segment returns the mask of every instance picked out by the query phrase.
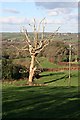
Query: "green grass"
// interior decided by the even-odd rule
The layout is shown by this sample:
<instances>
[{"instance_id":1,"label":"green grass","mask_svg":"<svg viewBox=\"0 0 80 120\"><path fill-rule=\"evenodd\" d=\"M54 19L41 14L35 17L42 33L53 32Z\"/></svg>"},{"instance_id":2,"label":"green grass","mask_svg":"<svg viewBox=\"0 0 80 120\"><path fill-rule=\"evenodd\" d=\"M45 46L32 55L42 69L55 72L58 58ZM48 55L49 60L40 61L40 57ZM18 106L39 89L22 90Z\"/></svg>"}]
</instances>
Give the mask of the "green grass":
<instances>
[{"instance_id":1,"label":"green grass","mask_svg":"<svg viewBox=\"0 0 80 120\"><path fill-rule=\"evenodd\" d=\"M68 86L68 83L69 79L71 82L71 86L78 86L78 71L72 71L71 74L71 79L68 78L70 77L68 77L69 75L68 71L64 71L66 72L45 72L41 73L41 77L42 76L39 80L35 80L39 83L44 83L49 85L47 86Z\"/></svg>"},{"instance_id":2,"label":"green grass","mask_svg":"<svg viewBox=\"0 0 80 120\"><path fill-rule=\"evenodd\" d=\"M49 60L45 58L42 59L44 60L40 60L40 62L43 68L58 68L59 66L53 63L49 62Z\"/></svg>"},{"instance_id":3,"label":"green grass","mask_svg":"<svg viewBox=\"0 0 80 120\"><path fill-rule=\"evenodd\" d=\"M3 119L7 119L11 118L15 119L32 118L79 118L80 116L79 103L80 103L78 95L78 75L77 71L71 73L72 77L71 78L71 87L68 87L67 81L68 81L67 75L68 77L68 72L62 72L64 73L57 72L51 73L53 72L45 72L41 73L42 77L40 79L36 79L36 82L39 83L44 83L48 85L46 86L26 86L24 85L26 82L26 80L16 81L12 84L11 84L8 82L3 83ZM22 84L25 86L21 86Z\"/></svg>"}]
</instances>

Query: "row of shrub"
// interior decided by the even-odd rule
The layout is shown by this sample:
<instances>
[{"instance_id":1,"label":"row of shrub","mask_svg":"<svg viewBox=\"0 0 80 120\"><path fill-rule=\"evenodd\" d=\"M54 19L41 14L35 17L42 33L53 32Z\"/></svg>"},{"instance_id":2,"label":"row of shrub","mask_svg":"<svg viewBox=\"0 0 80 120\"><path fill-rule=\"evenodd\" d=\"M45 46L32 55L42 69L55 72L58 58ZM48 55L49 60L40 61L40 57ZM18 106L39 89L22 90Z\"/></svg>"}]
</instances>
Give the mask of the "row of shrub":
<instances>
[{"instance_id":1,"label":"row of shrub","mask_svg":"<svg viewBox=\"0 0 80 120\"><path fill-rule=\"evenodd\" d=\"M69 63L70 62L58 62L59 65L67 65L68 67ZM71 66L78 67L80 65L73 63L71 63Z\"/></svg>"},{"instance_id":2,"label":"row of shrub","mask_svg":"<svg viewBox=\"0 0 80 120\"><path fill-rule=\"evenodd\" d=\"M13 61L11 58L7 57L2 57L2 79L4 80L8 80L6 79L11 80L15 80L16 79L17 80L23 78L28 78L29 76L29 68L27 68L24 66L17 64L13 64L12 60ZM40 70L37 70L34 75L34 77L38 79L40 76L39 74L41 70L42 73L43 70L40 69Z\"/></svg>"},{"instance_id":3,"label":"row of shrub","mask_svg":"<svg viewBox=\"0 0 80 120\"><path fill-rule=\"evenodd\" d=\"M2 58L2 79L18 79L26 77L28 78L29 74L29 73L26 69L26 67L16 64L16 65L12 63L12 59L10 59Z\"/></svg>"}]
</instances>

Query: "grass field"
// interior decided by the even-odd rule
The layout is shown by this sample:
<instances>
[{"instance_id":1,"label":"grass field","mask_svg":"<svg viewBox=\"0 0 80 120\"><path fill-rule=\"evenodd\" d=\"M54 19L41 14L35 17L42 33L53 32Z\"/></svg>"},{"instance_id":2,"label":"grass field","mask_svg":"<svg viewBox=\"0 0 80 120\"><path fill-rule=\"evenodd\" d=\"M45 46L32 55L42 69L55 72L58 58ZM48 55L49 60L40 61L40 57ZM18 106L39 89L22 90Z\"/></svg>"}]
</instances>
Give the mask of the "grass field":
<instances>
[{"instance_id":1,"label":"grass field","mask_svg":"<svg viewBox=\"0 0 80 120\"><path fill-rule=\"evenodd\" d=\"M80 117L79 102L80 104L78 90L78 73L77 71L71 73L71 85L72 86L68 87L68 72L53 72L55 73L49 72L45 72L41 73L41 78L39 79L34 80L38 83L46 84L46 86L25 86L26 80L15 81L12 83L8 82L4 82L3 85L3 91L2 89L3 95L3 119L11 119L36 118L78 118Z\"/></svg>"}]
</instances>

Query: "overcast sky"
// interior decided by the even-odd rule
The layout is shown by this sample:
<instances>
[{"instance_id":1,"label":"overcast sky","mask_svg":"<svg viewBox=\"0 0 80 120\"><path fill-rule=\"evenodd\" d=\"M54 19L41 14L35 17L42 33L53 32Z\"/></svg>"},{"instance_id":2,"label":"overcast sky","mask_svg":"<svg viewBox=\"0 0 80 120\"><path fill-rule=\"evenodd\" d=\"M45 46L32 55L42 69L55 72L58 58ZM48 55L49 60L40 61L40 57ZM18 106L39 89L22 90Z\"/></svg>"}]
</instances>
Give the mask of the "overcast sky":
<instances>
[{"instance_id":1,"label":"overcast sky","mask_svg":"<svg viewBox=\"0 0 80 120\"><path fill-rule=\"evenodd\" d=\"M36 20L37 25L39 24L40 20L41 20L45 17L46 17L45 24L46 22L46 26L45 31L49 32L53 32L61 25L59 33L60 32L78 32L78 0L71 0L70 2L65 0L44 0L44 2L37 0L32 0L28 2L27 0L15 0L10 2L10 0L6 0L6 3L5 0L0 0L0 32L19 32L22 26L24 26L29 30L27 31L32 31L33 29L33 18L37 19ZM30 23L32 26L31 28L29 25Z\"/></svg>"}]
</instances>

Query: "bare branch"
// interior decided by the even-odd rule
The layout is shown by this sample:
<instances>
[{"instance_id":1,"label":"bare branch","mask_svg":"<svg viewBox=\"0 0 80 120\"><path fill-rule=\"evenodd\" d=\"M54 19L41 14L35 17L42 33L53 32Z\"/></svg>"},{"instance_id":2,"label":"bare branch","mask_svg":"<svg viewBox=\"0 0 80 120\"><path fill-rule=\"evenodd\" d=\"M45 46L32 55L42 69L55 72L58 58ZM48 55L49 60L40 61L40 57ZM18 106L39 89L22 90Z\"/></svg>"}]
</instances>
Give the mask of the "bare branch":
<instances>
[{"instance_id":1,"label":"bare branch","mask_svg":"<svg viewBox=\"0 0 80 120\"><path fill-rule=\"evenodd\" d=\"M43 41L40 41L39 45L40 46L36 48L35 51L36 51L42 48L43 44Z\"/></svg>"},{"instance_id":2,"label":"bare branch","mask_svg":"<svg viewBox=\"0 0 80 120\"><path fill-rule=\"evenodd\" d=\"M60 27L60 25L55 32L55 33L59 31Z\"/></svg>"},{"instance_id":3,"label":"bare branch","mask_svg":"<svg viewBox=\"0 0 80 120\"><path fill-rule=\"evenodd\" d=\"M47 45L49 45L50 42L48 41L46 41L44 45L43 43L42 46L40 48L36 49L35 53L37 54L41 52Z\"/></svg>"},{"instance_id":4,"label":"bare branch","mask_svg":"<svg viewBox=\"0 0 80 120\"><path fill-rule=\"evenodd\" d=\"M56 52L57 56L58 54L62 49L63 51L63 48L59 48Z\"/></svg>"},{"instance_id":5,"label":"bare branch","mask_svg":"<svg viewBox=\"0 0 80 120\"><path fill-rule=\"evenodd\" d=\"M36 32L36 21L34 17L34 32Z\"/></svg>"},{"instance_id":6,"label":"bare branch","mask_svg":"<svg viewBox=\"0 0 80 120\"><path fill-rule=\"evenodd\" d=\"M45 20L46 17L45 17L40 21L38 31L39 34L40 28L41 23Z\"/></svg>"},{"instance_id":7,"label":"bare branch","mask_svg":"<svg viewBox=\"0 0 80 120\"><path fill-rule=\"evenodd\" d=\"M13 45L10 45L13 47L17 49L18 51L19 49L19 48Z\"/></svg>"},{"instance_id":8,"label":"bare branch","mask_svg":"<svg viewBox=\"0 0 80 120\"><path fill-rule=\"evenodd\" d=\"M29 51L29 49L27 47L26 49L22 49L20 50L27 51L25 50Z\"/></svg>"},{"instance_id":9,"label":"bare branch","mask_svg":"<svg viewBox=\"0 0 80 120\"><path fill-rule=\"evenodd\" d=\"M61 26L59 26L52 34L48 36L48 38L52 37L55 38L56 34L59 30Z\"/></svg>"},{"instance_id":10,"label":"bare branch","mask_svg":"<svg viewBox=\"0 0 80 120\"><path fill-rule=\"evenodd\" d=\"M26 38L27 38L27 41L28 45L31 44L30 40L28 36L27 29L25 29L23 28L24 33Z\"/></svg>"},{"instance_id":11,"label":"bare branch","mask_svg":"<svg viewBox=\"0 0 80 120\"><path fill-rule=\"evenodd\" d=\"M24 49L28 46L26 44L24 47L21 48Z\"/></svg>"},{"instance_id":12,"label":"bare branch","mask_svg":"<svg viewBox=\"0 0 80 120\"><path fill-rule=\"evenodd\" d=\"M37 46L38 34L36 30L36 20L34 18L34 43L35 49Z\"/></svg>"},{"instance_id":13,"label":"bare branch","mask_svg":"<svg viewBox=\"0 0 80 120\"><path fill-rule=\"evenodd\" d=\"M16 52L18 57L19 53L19 48L13 45L12 45L9 47L13 46L12 47L16 48L17 52ZM11 49L12 49L12 48L11 47Z\"/></svg>"},{"instance_id":14,"label":"bare branch","mask_svg":"<svg viewBox=\"0 0 80 120\"><path fill-rule=\"evenodd\" d=\"M18 52L28 50L26 51L30 50L28 48L24 49L25 48L19 48L13 45L10 45L15 48L16 48Z\"/></svg>"},{"instance_id":15,"label":"bare branch","mask_svg":"<svg viewBox=\"0 0 80 120\"><path fill-rule=\"evenodd\" d=\"M48 43L44 44L44 45L40 51L40 52L48 45L49 45L50 42L49 41L45 41Z\"/></svg>"},{"instance_id":16,"label":"bare branch","mask_svg":"<svg viewBox=\"0 0 80 120\"><path fill-rule=\"evenodd\" d=\"M36 62L40 65L38 66L41 66L42 69L42 66L38 60L36 59L35 58Z\"/></svg>"},{"instance_id":17,"label":"bare branch","mask_svg":"<svg viewBox=\"0 0 80 120\"><path fill-rule=\"evenodd\" d=\"M31 55L33 50L33 45L32 47L31 42L28 36L27 30L25 29L23 29L25 36L27 39L27 41L26 41L29 47L29 51Z\"/></svg>"},{"instance_id":18,"label":"bare branch","mask_svg":"<svg viewBox=\"0 0 80 120\"><path fill-rule=\"evenodd\" d=\"M44 39L44 33L45 25L44 27L44 22L43 20L42 29L43 29L42 34L42 39Z\"/></svg>"}]
</instances>

